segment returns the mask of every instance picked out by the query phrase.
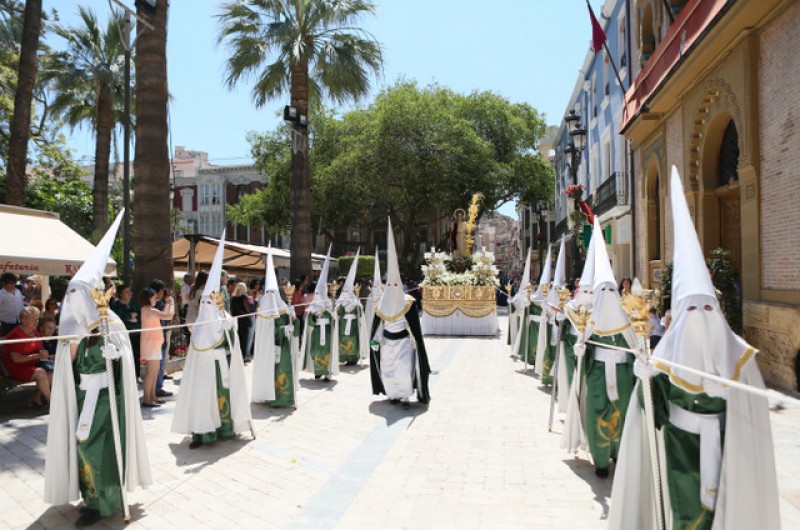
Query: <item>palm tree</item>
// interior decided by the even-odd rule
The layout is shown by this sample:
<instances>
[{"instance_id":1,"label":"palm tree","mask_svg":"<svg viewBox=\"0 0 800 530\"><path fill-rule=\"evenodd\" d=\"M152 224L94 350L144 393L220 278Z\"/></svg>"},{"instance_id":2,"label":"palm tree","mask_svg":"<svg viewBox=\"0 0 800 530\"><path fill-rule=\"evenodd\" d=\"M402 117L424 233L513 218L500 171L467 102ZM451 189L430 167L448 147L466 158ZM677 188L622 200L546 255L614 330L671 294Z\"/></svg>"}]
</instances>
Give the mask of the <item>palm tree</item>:
<instances>
[{"instance_id":1,"label":"palm tree","mask_svg":"<svg viewBox=\"0 0 800 530\"><path fill-rule=\"evenodd\" d=\"M376 9L370 0L239 0L225 3L218 17L221 24L219 41L228 45L230 53L227 63L225 81L229 88L246 79L255 78L252 94L256 106L261 107L268 101L289 91L291 106L297 109L299 115L308 116L309 104L319 104L321 96L327 96L336 104L367 95L370 87L369 74L380 72L382 65L381 45L368 33L356 25L362 15L375 13ZM304 126L293 124L293 134L301 137L300 148L292 152L291 175L291 276L311 275L311 234L308 153L308 129Z\"/></svg>"},{"instance_id":2,"label":"palm tree","mask_svg":"<svg viewBox=\"0 0 800 530\"><path fill-rule=\"evenodd\" d=\"M137 2L137 15L152 25L152 29L137 23L137 41L135 98L136 104L136 137L134 165L135 178L133 208L134 223L132 236L133 250L135 256L134 285L137 291L145 287L155 278L161 279L169 285L172 280L172 261L170 219L169 188L170 163L168 149L167 106L168 99L166 46L168 0L158 0L154 14L144 7L147 2Z\"/></svg>"},{"instance_id":3,"label":"palm tree","mask_svg":"<svg viewBox=\"0 0 800 530\"><path fill-rule=\"evenodd\" d=\"M26 0L24 15L23 28L14 109L10 127L10 137L7 167L6 202L11 205L24 206L27 180L25 170L27 162L28 141L30 133L31 111L37 71L37 51L39 44L41 30L42 10L42 0Z\"/></svg>"},{"instance_id":4,"label":"palm tree","mask_svg":"<svg viewBox=\"0 0 800 530\"><path fill-rule=\"evenodd\" d=\"M117 124L125 119L122 111L124 84L124 46L120 32L124 25L124 18L120 12L113 13L104 32L99 27L97 18L91 9L79 6L80 25L73 27L54 25L53 32L67 41L67 50L53 54L45 74L47 80L51 82L56 95L51 109L63 115L67 124L74 128L88 122L93 128L96 136L93 200L93 230L96 237L101 237L108 225L109 172L112 140Z\"/></svg>"}]
</instances>

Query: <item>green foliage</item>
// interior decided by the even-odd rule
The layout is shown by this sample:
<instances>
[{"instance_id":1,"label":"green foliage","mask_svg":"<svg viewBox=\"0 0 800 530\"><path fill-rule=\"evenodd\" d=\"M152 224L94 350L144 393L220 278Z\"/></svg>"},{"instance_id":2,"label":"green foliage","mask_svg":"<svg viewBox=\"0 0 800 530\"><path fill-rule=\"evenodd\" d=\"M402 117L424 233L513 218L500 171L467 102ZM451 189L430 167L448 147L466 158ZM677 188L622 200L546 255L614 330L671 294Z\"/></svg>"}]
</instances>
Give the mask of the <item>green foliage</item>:
<instances>
[{"instance_id":1,"label":"green foliage","mask_svg":"<svg viewBox=\"0 0 800 530\"><path fill-rule=\"evenodd\" d=\"M732 330L739 335L742 331L742 309L739 291L739 272L730 260L731 252L720 248L711 251L711 257L706 260L712 276L712 281L717 292L722 310Z\"/></svg>"},{"instance_id":2,"label":"green foliage","mask_svg":"<svg viewBox=\"0 0 800 530\"><path fill-rule=\"evenodd\" d=\"M659 314L664 314L667 309L665 305L665 299L669 299L671 302L672 277L673 267L673 263L669 261L661 271L660 276L660 297L658 309Z\"/></svg>"},{"instance_id":3,"label":"green foliage","mask_svg":"<svg viewBox=\"0 0 800 530\"><path fill-rule=\"evenodd\" d=\"M512 104L500 96L487 92L478 92L465 96L435 85L421 88L414 83L400 82L378 95L374 102L366 108L349 112L339 117L321 110L311 115L310 167L312 226L330 235L345 227L359 225L382 229L390 215L398 235L398 250L401 259L409 263L407 271L416 271L419 258L420 228L431 221L431 215L447 215L457 208L464 208L477 191L484 195L482 211L491 211L515 198L533 203L535 198L552 195L553 169L533 148L545 130L544 122L533 108L526 104ZM266 227L269 231L284 231L290 222L289 199L291 141L284 127L268 133L249 135L256 164L270 182L263 190L242 199L227 211L234 222Z\"/></svg>"},{"instance_id":4,"label":"green foliage","mask_svg":"<svg viewBox=\"0 0 800 530\"><path fill-rule=\"evenodd\" d=\"M372 278L374 271L375 256L363 255L359 257L356 273L356 278ZM342 256L338 258L338 274L341 276L346 276L349 272L351 265L356 256ZM380 262L381 271L385 271L386 266L384 261Z\"/></svg>"}]
</instances>

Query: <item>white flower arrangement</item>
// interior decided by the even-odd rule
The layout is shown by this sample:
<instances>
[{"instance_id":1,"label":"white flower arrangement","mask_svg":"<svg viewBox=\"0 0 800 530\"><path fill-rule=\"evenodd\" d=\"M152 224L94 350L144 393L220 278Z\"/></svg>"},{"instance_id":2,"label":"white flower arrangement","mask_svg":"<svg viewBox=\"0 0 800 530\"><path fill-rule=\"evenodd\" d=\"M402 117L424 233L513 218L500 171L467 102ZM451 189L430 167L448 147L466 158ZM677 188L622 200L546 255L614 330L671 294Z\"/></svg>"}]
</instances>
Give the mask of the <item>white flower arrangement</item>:
<instances>
[{"instance_id":1,"label":"white flower arrangement","mask_svg":"<svg viewBox=\"0 0 800 530\"><path fill-rule=\"evenodd\" d=\"M446 261L450 261L450 256L445 253L433 251L424 255L428 263L421 267L424 277L422 286L429 285L433 286L442 285L473 286L499 286L498 270L494 265L494 254L486 252L478 252L473 255L473 263L471 269L461 273L452 272L447 270Z\"/></svg>"}]
</instances>

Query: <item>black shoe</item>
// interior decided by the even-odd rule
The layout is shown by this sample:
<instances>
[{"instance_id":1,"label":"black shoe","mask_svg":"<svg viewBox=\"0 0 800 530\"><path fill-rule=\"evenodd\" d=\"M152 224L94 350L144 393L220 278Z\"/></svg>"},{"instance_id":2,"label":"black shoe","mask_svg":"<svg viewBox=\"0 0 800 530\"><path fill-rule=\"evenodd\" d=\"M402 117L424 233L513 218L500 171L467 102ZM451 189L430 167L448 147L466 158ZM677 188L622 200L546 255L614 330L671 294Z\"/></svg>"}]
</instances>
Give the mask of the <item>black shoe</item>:
<instances>
[{"instance_id":1,"label":"black shoe","mask_svg":"<svg viewBox=\"0 0 800 530\"><path fill-rule=\"evenodd\" d=\"M324 376L323 379L326 382L330 382L331 380L332 379L328 376Z\"/></svg>"},{"instance_id":2,"label":"black shoe","mask_svg":"<svg viewBox=\"0 0 800 530\"><path fill-rule=\"evenodd\" d=\"M192 450L198 448L203 445L203 442L199 440L194 440L196 441L192 441L189 445L189 448Z\"/></svg>"},{"instance_id":3,"label":"black shoe","mask_svg":"<svg viewBox=\"0 0 800 530\"><path fill-rule=\"evenodd\" d=\"M142 407L153 408L159 407L161 405L158 403L152 403L142 402L141 405Z\"/></svg>"},{"instance_id":4,"label":"black shoe","mask_svg":"<svg viewBox=\"0 0 800 530\"><path fill-rule=\"evenodd\" d=\"M154 402L158 405L162 405L166 403L166 401L164 400L158 399Z\"/></svg>"},{"instance_id":5,"label":"black shoe","mask_svg":"<svg viewBox=\"0 0 800 530\"><path fill-rule=\"evenodd\" d=\"M168 374L165 374L163 377L164 380L173 380L174 378L174 377Z\"/></svg>"},{"instance_id":6,"label":"black shoe","mask_svg":"<svg viewBox=\"0 0 800 530\"><path fill-rule=\"evenodd\" d=\"M78 527L89 526L99 521L102 517L98 510L89 508L85 508L74 524Z\"/></svg>"},{"instance_id":7,"label":"black shoe","mask_svg":"<svg viewBox=\"0 0 800 530\"><path fill-rule=\"evenodd\" d=\"M601 478L606 478L609 476L609 472L608 468L601 469L597 468L595 470L595 475Z\"/></svg>"},{"instance_id":8,"label":"black shoe","mask_svg":"<svg viewBox=\"0 0 800 530\"><path fill-rule=\"evenodd\" d=\"M390 399L389 402L394 405L398 404L401 401L398 399Z\"/></svg>"},{"instance_id":9,"label":"black shoe","mask_svg":"<svg viewBox=\"0 0 800 530\"><path fill-rule=\"evenodd\" d=\"M403 402L402 405L402 409L405 410L409 410L410 408L410 403L408 402Z\"/></svg>"},{"instance_id":10,"label":"black shoe","mask_svg":"<svg viewBox=\"0 0 800 530\"><path fill-rule=\"evenodd\" d=\"M165 390L161 390L156 392L156 396L159 397L169 397L174 395L173 393Z\"/></svg>"},{"instance_id":11,"label":"black shoe","mask_svg":"<svg viewBox=\"0 0 800 530\"><path fill-rule=\"evenodd\" d=\"M315 380L317 380L321 379L322 376L316 375L315 376Z\"/></svg>"}]
</instances>

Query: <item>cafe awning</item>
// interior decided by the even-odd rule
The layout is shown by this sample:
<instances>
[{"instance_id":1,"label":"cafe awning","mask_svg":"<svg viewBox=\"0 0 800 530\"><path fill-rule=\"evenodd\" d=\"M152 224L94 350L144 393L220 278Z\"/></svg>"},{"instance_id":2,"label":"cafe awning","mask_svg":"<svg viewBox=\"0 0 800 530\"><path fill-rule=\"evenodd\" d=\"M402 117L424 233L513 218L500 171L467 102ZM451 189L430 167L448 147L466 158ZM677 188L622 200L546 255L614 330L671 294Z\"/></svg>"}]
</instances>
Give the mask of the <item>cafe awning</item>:
<instances>
[{"instance_id":1,"label":"cafe awning","mask_svg":"<svg viewBox=\"0 0 800 530\"><path fill-rule=\"evenodd\" d=\"M266 265L266 254L269 247L236 242L226 241L223 262L223 267L230 274L244 276L263 276ZM183 239L173 242L172 252L174 267L178 269L188 270L192 248L192 241L194 241L194 263L195 269L209 269L219 244L219 239L201 235L188 235ZM290 254L287 250L272 247L273 262L277 268L290 268ZM320 271L326 256L319 254L312 254L312 266L315 271Z\"/></svg>"},{"instance_id":2,"label":"cafe awning","mask_svg":"<svg viewBox=\"0 0 800 530\"><path fill-rule=\"evenodd\" d=\"M61 221L57 213L4 205L0 205L0 224L4 235L0 240L0 272L12 272L19 275L73 276L96 247ZM106 275L115 276L116 263L110 258L106 267Z\"/></svg>"}]
</instances>

